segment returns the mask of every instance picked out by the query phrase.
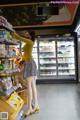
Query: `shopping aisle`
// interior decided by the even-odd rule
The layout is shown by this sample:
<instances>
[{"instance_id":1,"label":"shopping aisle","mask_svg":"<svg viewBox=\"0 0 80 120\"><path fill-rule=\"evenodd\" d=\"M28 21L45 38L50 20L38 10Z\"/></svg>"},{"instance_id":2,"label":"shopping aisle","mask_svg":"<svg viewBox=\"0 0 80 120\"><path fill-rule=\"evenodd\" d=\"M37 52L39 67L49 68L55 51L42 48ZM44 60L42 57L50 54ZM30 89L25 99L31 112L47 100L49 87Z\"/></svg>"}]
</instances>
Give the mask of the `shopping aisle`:
<instances>
[{"instance_id":1,"label":"shopping aisle","mask_svg":"<svg viewBox=\"0 0 80 120\"><path fill-rule=\"evenodd\" d=\"M41 108L40 113L39 113L32 115L31 116L26 118L25 120L80 120L80 86L79 84L75 85L77 84L54 84L52 85L38 85L38 90L39 98L40 106Z\"/></svg>"}]
</instances>

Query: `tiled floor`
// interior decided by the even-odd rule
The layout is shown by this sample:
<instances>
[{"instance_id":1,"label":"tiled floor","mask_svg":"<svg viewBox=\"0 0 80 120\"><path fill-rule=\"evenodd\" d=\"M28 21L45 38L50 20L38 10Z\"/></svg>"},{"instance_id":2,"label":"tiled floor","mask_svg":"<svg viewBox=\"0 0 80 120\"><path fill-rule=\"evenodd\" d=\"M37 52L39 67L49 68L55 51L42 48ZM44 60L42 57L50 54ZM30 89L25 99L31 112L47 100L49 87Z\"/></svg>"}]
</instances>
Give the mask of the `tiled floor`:
<instances>
[{"instance_id":1,"label":"tiled floor","mask_svg":"<svg viewBox=\"0 0 80 120\"><path fill-rule=\"evenodd\" d=\"M80 85L78 84L55 84L51 85L39 85L37 86L38 90L38 94L40 106L41 109L40 112L30 116L25 119L26 120L80 120Z\"/></svg>"}]
</instances>

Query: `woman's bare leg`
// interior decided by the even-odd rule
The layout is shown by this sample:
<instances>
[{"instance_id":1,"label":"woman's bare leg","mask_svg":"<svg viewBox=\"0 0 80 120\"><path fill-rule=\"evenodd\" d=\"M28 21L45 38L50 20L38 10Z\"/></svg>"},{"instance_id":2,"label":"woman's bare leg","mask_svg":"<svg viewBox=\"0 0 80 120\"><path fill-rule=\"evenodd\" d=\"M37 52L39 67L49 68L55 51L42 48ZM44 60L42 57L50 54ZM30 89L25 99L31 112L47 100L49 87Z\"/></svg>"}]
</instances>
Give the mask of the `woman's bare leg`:
<instances>
[{"instance_id":1,"label":"woman's bare leg","mask_svg":"<svg viewBox=\"0 0 80 120\"><path fill-rule=\"evenodd\" d=\"M36 107L39 107L38 102L37 90L36 85L36 76L33 76L32 82L31 86L32 84L32 91L34 103L34 109L36 109Z\"/></svg>"},{"instance_id":2,"label":"woman's bare leg","mask_svg":"<svg viewBox=\"0 0 80 120\"><path fill-rule=\"evenodd\" d=\"M31 85L32 81L32 77L28 77L30 78L27 78L26 83L27 81L27 89L28 101L28 105L27 103L28 107L27 114L29 114L32 110L32 89Z\"/></svg>"}]
</instances>

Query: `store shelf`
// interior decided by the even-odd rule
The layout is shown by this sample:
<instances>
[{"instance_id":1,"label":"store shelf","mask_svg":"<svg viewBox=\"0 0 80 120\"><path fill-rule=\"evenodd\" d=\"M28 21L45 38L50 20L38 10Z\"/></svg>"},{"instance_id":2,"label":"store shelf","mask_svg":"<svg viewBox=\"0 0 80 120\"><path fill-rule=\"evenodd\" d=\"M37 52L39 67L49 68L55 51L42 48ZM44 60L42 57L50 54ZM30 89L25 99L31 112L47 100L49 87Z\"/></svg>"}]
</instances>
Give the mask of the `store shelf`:
<instances>
[{"instance_id":1,"label":"store shelf","mask_svg":"<svg viewBox=\"0 0 80 120\"><path fill-rule=\"evenodd\" d=\"M61 56L56 58L59 58L57 59L64 58L74 58L74 56Z\"/></svg>"},{"instance_id":2,"label":"store shelf","mask_svg":"<svg viewBox=\"0 0 80 120\"><path fill-rule=\"evenodd\" d=\"M47 51L41 51L38 53L54 53L54 51L49 51L51 50Z\"/></svg>"},{"instance_id":3,"label":"store shelf","mask_svg":"<svg viewBox=\"0 0 80 120\"><path fill-rule=\"evenodd\" d=\"M52 61L52 63L49 61L50 62L40 63L41 65L45 64L43 65L47 64L50 65L55 64L57 63L53 63Z\"/></svg>"},{"instance_id":4,"label":"store shelf","mask_svg":"<svg viewBox=\"0 0 80 120\"><path fill-rule=\"evenodd\" d=\"M56 68L53 68L48 67L44 68L40 68L40 70L56 70Z\"/></svg>"},{"instance_id":5,"label":"store shelf","mask_svg":"<svg viewBox=\"0 0 80 120\"><path fill-rule=\"evenodd\" d=\"M11 72L5 71L7 72L0 72L0 77L11 76L17 75L19 72L20 71L14 71L16 72L10 71Z\"/></svg>"},{"instance_id":6,"label":"store shelf","mask_svg":"<svg viewBox=\"0 0 80 120\"><path fill-rule=\"evenodd\" d=\"M75 73L60 73L57 75L64 75L62 76L66 75L68 76L71 75L75 75Z\"/></svg>"},{"instance_id":7,"label":"store shelf","mask_svg":"<svg viewBox=\"0 0 80 120\"><path fill-rule=\"evenodd\" d=\"M13 45L18 45L18 43L13 41L2 38L0 38L0 44Z\"/></svg>"},{"instance_id":8,"label":"store shelf","mask_svg":"<svg viewBox=\"0 0 80 120\"><path fill-rule=\"evenodd\" d=\"M58 62L58 64L68 64L69 65L70 64L74 64L74 61L73 63L71 62Z\"/></svg>"},{"instance_id":9,"label":"store shelf","mask_svg":"<svg viewBox=\"0 0 80 120\"><path fill-rule=\"evenodd\" d=\"M75 68L58 68L58 70L75 70Z\"/></svg>"},{"instance_id":10,"label":"store shelf","mask_svg":"<svg viewBox=\"0 0 80 120\"><path fill-rule=\"evenodd\" d=\"M50 69L49 70L47 69L43 69L41 70L40 68L40 72L51 72L55 71L56 73L56 69L52 69L54 70Z\"/></svg>"},{"instance_id":11,"label":"store shelf","mask_svg":"<svg viewBox=\"0 0 80 120\"><path fill-rule=\"evenodd\" d=\"M5 29L11 32L14 32L14 29L5 25L0 25L0 29L3 28L1 29Z\"/></svg>"},{"instance_id":12,"label":"store shelf","mask_svg":"<svg viewBox=\"0 0 80 120\"><path fill-rule=\"evenodd\" d=\"M40 74L40 76L52 76L56 75L56 73L54 74L50 74L46 73L48 74Z\"/></svg>"},{"instance_id":13,"label":"store shelf","mask_svg":"<svg viewBox=\"0 0 80 120\"><path fill-rule=\"evenodd\" d=\"M8 56L10 57L4 56L0 56L0 59L15 59L17 57L15 56Z\"/></svg>"},{"instance_id":14,"label":"store shelf","mask_svg":"<svg viewBox=\"0 0 80 120\"><path fill-rule=\"evenodd\" d=\"M45 59L43 58L48 59L52 58L50 59L56 59L56 57L52 56L46 56L42 57L44 56L39 56L40 59Z\"/></svg>"},{"instance_id":15,"label":"store shelf","mask_svg":"<svg viewBox=\"0 0 80 120\"><path fill-rule=\"evenodd\" d=\"M37 51L33 51L33 54L37 53L35 52Z\"/></svg>"}]
</instances>

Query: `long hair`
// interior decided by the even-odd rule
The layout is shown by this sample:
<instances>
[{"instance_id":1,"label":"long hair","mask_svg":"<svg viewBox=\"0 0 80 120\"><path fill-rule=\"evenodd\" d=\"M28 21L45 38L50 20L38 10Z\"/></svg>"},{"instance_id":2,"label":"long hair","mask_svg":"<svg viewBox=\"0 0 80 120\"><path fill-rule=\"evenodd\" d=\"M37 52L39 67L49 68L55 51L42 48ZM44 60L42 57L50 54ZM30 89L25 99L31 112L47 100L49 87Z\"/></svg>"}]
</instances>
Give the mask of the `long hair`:
<instances>
[{"instance_id":1,"label":"long hair","mask_svg":"<svg viewBox=\"0 0 80 120\"><path fill-rule=\"evenodd\" d=\"M31 38L31 39L34 43L35 39L35 31L31 30L29 30L28 33L30 34Z\"/></svg>"},{"instance_id":2,"label":"long hair","mask_svg":"<svg viewBox=\"0 0 80 120\"><path fill-rule=\"evenodd\" d=\"M35 31L31 30L26 30L28 31L24 30L22 31L17 32L23 37L25 36L23 35L27 32L30 34L31 38L31 39L34 43L35 39Z\"/></svg>"}]
</instances>

